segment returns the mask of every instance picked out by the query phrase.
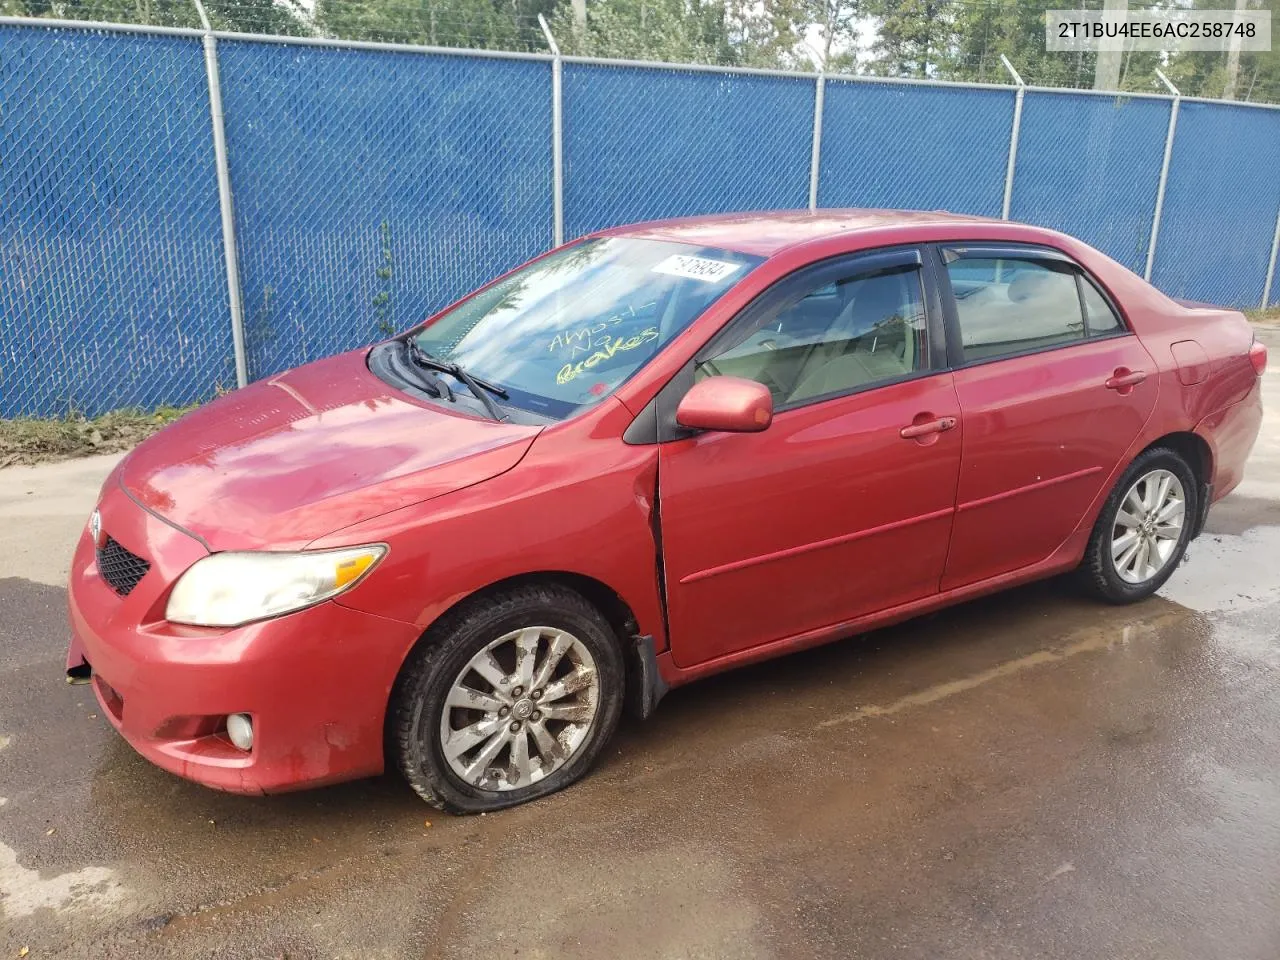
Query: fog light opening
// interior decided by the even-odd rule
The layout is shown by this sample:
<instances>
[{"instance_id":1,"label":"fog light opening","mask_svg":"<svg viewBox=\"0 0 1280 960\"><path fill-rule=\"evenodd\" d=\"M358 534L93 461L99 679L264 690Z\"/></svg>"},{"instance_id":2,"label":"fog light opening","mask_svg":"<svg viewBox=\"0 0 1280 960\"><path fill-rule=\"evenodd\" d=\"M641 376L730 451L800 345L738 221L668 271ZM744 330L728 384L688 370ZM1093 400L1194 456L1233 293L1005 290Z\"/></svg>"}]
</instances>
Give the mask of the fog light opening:
<instances>
[{"instance_id":1,"label":"fog light opening","mask_svg":"<svg viewBox=\"0 0 1280 960\"><path fill-rule=\"evenodd\" d=\"M238 713L227 716L227 734L233 745L239 749L247 752L252 749L254 736L253 726L251 717L246 713Z\"/></svg>"}]
</instances>

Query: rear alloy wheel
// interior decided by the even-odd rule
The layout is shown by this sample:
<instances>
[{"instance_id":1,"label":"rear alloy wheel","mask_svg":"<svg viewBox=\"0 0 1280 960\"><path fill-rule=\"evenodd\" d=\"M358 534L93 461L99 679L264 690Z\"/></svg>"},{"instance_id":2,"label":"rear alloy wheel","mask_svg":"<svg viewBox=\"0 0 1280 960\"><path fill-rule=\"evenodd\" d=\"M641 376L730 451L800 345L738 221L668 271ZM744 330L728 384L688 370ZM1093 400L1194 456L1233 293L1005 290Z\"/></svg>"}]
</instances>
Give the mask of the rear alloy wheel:
<instances>
[{"instance_id":1,"label":"rear alloy wheel","mask_svg":"<svg viewBox=\"0 0 1280 960\"><path fill-rule=\"evenodd\" d=\"M1180 543L1186 514L1185 492L1181 482L1170 470L1156 469L1138 478L1121 501L1112 529L1111 554L1117 575L1128 584L1142 584L1154 578L1168 563Z\"/></svg>"},{"instance_id":2,"label":"rear alloy wheel","mask_svg":"<svg viewBox=\"0 0 1280 960\"><path fill-rule=\"evenodd\" d=\"M623 660L618 641L606 619L579 593L557 584L532 584L470 600L441 619L411 654L396 685L391 704L391 747L409 784L430 804L452 812L475 813L516 805L558 790L583 776L603 749L619 720L624 690Z\"/></svg>"},{"instance_id":3,"label":"rear alloy wheel","mask_svg":"<svg viewBox=\"0 0 1280 960\"><path fill-rule=\"evenodd\" d=\"M1090 592L1115 603L1133 602L1151 595L1169 578L1185 551L1198 505L1194 473L1178 453L1166 448L1155 448L1140 455L1120 479L1098 517L1079 573Z\"/></svg>"}]
</instances>

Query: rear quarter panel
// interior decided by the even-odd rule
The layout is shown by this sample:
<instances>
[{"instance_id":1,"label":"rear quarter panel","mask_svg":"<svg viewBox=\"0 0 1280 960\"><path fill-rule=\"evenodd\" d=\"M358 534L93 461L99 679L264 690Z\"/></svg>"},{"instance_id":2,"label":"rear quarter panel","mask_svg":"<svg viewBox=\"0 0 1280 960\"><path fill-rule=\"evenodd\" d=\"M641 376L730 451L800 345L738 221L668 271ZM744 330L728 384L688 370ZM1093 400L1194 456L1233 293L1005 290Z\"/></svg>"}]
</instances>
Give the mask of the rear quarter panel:
<instances>
[{"instance_id":1,"label":"rear quarter panel","mask_svg":"<svg viewBox=\"0 0 1280 960\"><path fill-rule=\"evenodd\" d=\"M1238 483L1261 420L1260 384L1247 354L1253 339L1252 327L1241 313L1233 310L1178 303L1108 257L1070 238L1062 237L1062 247L1090 270L1118 303L1130 328L1139 335L1156 365L1160 397L1149 421L1130 452L1130 459L1159 437L1176 432L1196 432L1210 447L1215 501ZM1207 367L1203 372L1187 370L1188 362ZM1179 375L1179 356L1183 362L1183 376Z\"/></svg>"},{"instance_id":2,"label":"rear quarter panel","mask_svg":"<svg viewBox=\"0 0 1280 960\"><path fill-rule=\"evenodd\" d=\"M1237 311L1183 307L1170 301L1170 308L1160 310L1158 304L1143 304L1134 317L1134 325L1160 369L1161 400L1145 432L1145 445L1171 432L1193 431L1208 443L1212 468L1213 500L1220 499L1238 483L1261 421L1260 383L1247 354L1253 337L1251 325Z\"/></svg>"}]
</instances>

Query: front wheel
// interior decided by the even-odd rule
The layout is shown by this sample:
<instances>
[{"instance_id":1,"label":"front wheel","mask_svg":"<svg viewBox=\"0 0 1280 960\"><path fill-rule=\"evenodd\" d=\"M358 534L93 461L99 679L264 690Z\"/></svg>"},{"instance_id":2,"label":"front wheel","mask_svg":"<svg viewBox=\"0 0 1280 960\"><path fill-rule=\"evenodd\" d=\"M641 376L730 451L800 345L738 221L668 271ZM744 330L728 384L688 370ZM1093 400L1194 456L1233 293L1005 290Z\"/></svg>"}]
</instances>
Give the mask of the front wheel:
<instances>
[{"instance_id":1,"label":"front wheel","mask_svg":"<svg viewBox=\"0 0 1280 960\"><path fill-rule=\"evenodd\" d=\"M1150 596L1165 583L1183 557L1198 509L1198 491L1193 471L1179 454L1169 448L1154 448L1141 454L1120 478L1097 519L1079 573L1088 591L1113 603L1132 603Z\"/></svg>"},{"instance_id":2,"label":"front wheel","mask_svg":"<svg viewBox=\"0 0 1280 960\"><path fill-rule=\"evenodd\" d=\"M602 615L578 593L557 585L530 585L475 600L448 614L410 656L393 692L393 747L406 780L428 803L451 812L478 813L516 805L560 789L584 775L616 728L623 698L623 662L614 633Z\"/></svg>"}]
</instances>

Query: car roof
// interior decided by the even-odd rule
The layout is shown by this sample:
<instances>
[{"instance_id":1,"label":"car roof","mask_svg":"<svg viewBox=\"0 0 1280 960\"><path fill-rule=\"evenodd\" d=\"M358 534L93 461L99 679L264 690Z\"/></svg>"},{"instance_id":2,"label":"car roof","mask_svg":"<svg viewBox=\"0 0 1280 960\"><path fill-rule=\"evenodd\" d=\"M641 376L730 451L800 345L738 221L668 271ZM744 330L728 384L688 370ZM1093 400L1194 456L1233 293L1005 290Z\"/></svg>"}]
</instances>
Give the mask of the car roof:
<instances>
[{"instance_id":1,"label":"car roof","mask_svg":"<svg viewBox=\"0 0 1280 960\"><path fill-rule=\"evenodd\" d=\"M785 249L806 243L851 234L898 233L905 227L921 228L979 224L1011 226L1010 237L1026 233L1028 227L986 217L956 214L945 211L924 211L865 209L821 209L814 211L778 211L734 213L655 221L622 226L602 231L596 235L629 237L679 242L718 248L751 255L769 257Z\"/></svg>"}]
</instances>

